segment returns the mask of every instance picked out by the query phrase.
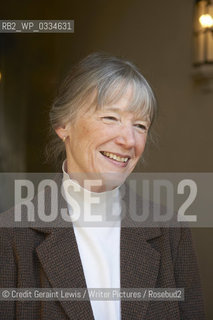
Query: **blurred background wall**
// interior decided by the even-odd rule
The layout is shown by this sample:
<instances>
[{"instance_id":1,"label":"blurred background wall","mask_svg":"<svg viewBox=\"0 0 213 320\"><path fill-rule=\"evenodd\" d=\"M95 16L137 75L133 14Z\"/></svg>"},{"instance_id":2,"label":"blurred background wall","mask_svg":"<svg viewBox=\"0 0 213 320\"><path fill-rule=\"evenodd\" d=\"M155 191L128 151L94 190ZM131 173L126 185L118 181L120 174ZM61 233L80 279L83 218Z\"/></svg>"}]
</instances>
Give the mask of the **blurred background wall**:
<instances>
[{"instance_id":1,"label":"blurred background wall","mask_svg":"<svg viewBox=\"0 0 213 320\"><path fill-rule=\"evenodd\" d=\"M152 84L158 99L160 114L155 130L159 138L157 146L150 145L147 151L146 162L144 166L139 166L137 170L149 172L213 172L213 136L212 132L213 114L213 91L205 92L199 83L193 77L193 16L194 0L168 0L156 1L134 0L99 0L81 1L77 0L32 2L22 0L14 3L4 1L1 5L1 19L75 19L75 32L68 34L0 34L0 71L2 75L0 86L0 172L39 172L54 171L53 167L45 162L43 153L48 131L48 111L59 84L68 71L71 65L89 53L100 50L124 57L136 63L148 81ZM197 250L206 303L207 319L213 319L212 296L211 288L212 282L213 258L210 252L213 244L212 229L206 229L192 230Z\"/></svg>"}]
</instances>

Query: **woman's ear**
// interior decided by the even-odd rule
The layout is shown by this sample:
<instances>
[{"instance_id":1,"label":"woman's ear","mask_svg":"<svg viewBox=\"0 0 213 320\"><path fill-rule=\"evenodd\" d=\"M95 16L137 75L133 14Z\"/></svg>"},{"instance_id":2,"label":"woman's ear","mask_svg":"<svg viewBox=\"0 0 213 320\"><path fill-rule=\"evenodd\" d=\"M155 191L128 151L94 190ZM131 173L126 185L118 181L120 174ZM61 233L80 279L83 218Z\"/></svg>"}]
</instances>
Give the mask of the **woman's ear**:
<instances>
[{"instance_id":1,"label":"woman's ear","mask_svg":"<svg viewBox=\"0 0 213 320\"><path fill-rule=\"evenodd\" d=\"M68 135L68 125L64 125L63 127L59 127L55 129L56 134L60 137L59 138L63 140L64 142Z\"/></svg>"}]
</instances>

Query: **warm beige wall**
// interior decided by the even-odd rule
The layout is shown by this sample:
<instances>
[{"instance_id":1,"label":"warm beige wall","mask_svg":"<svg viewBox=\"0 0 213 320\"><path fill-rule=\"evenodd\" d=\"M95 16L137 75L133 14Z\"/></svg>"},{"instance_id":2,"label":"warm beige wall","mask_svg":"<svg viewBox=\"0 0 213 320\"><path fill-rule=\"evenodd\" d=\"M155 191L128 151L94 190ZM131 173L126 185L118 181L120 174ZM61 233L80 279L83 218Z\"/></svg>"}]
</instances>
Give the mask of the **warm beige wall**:
<instances>
[{"instance_id":1,"label":"warm beige wall","mask_svg":"<svg viewBox=\"0 0 213 320\"><path fill-rule=\"evenodd\" d=\"M193 44L192 37L193 5L193 0L184 1L174 0L153 1L133 0L120 1L90 1L90 7L86 9L88 15L84 12L83 16L76 14L76 37L81 39L77 46L77 52L70 40L70 46L74 52L74 59L71 51L66 53L61 48L69 46L65 38L58 38L56 48L59 56L65 57L66 61L70 60L69 56L72 55L72 60L77 60L79 56L83 56L91 51L102 50L123 56L135 62L154 87L160 105L160 116L158 125L159 143L159 150L153 147L145 170L150 171L197 171L204 172L213 171L213 136L212 131L213 109L213 92L206 94L195 83L192 77ZM85 14L88 19L84 22Z\"/></svg>"}]
</instances>

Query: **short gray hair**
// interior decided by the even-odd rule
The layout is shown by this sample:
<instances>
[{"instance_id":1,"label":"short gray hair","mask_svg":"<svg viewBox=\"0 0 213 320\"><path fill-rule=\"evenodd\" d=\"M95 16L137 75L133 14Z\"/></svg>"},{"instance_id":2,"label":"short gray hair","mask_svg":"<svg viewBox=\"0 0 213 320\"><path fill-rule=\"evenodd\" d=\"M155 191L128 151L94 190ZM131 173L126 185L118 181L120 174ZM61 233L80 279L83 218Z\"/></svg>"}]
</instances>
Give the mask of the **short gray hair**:
<instances>
[{"instance_id":1,"label":"short gray hair","mask_svg":"<svg viewBox=\"0 0 213 320\"><path fill-rule=\"evenodd\" d=\"M133 92L129 107L134 112L148 118L152 125L157 112L157 105L155 96L151 87L133 63L105 53L98 52L89 55L73 67L65 79L60 88L57 96L53 103L49 114L51 126L53 130L63 126L69 122L72 123L74 122L78 113L84 108L88 108L94 105L97 109L116 102L123 96L129 86L133 89ZM55 133L48 147L48 157L61 162L65 157L65 146ZM89 106L87 101L91 101L92 93L95 97Z\"/></svg>"}]
</instances>

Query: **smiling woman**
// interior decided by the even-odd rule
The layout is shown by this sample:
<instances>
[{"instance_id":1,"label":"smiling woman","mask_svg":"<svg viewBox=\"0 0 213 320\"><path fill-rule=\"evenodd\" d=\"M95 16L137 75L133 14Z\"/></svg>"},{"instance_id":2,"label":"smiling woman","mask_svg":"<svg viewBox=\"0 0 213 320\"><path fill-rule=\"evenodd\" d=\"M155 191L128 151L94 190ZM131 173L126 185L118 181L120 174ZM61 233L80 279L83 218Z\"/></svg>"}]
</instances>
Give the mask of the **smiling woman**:
<instances>
[{"instance_id":1,"label":"smiling woman","mask_svg":"<svg viewBox=\"0 0 213 320\"><path fill-rule=\"evenodd\" d=\"M61 300L35 301L0 301L0 319L17 319L23 320L40 319L118 320L141 319L157 320L162 319L177 320L183 319L204 320L204 315L201 290L196 260L192 244L190 231L186 228L159 227L158 223L145 226L131 220L132 209L137 217L142 216L146 201L134 197L134 203L127 194L123 197L122 185L133 170L143 153L157 109L155 97L148 83L132 63L103 53L95 53L85 58L71 70L61 87L50 112L50 119L54 136L50 157L61 158L62 176L57 180L64 199L60 196L56 212L67 212L68 226L62 228L60 224L42 227L36 225L26 228L3 229L0 233L0 286L4 288L56 288L66 288L73 290L94 288L101 292L105 289L120 289L121 293L128 289L130 297L137 290L152 288L170 290L177 288L184 288L184 300L178 301L174 299L163 301L127 300L121 299L122 294L108 300L89 299L85 301ZM99 217L102 224L84 224L89 215L95 222ZM50 205L51 197L46 195L44 208L56 209ZM148 206L150 217L153 217L154 204L150 202ZM41 214L38 196L38 215ZM13 210L6 215L13 218ZM76 215L76 204L79 210Z\"/></svg>"},{"instance_id":2,"label":"smiling woman","mask_svg":"<svg viewBox=\"0 0 213 320\"><path fill-rule=\"evenodd\" d=\"M98 191L107 190L106 178L110 174L114 174L114 187L121 185L132 171L143 153L145 146L149 129L155 117L157 108L155 97L151 88L145 79L134 65L127 61L101 53L94 53L85 58L76 66L71 71L65 80L53 105L50 114L51 123L53 128L61 140L54 137L51 150L48 154L56 158L60 159L60 155L65 158L65 153L67 158L67 170L75 179L75 174L82 177L82 181L91 176L102 179L103 185Z\"/></svg>"},{"instance_id":3,"label":"smiling woman","mask_svg":"<svg viewBox=\"0 0 213 320\"><path fill-rule=\"evenodd\" d=\"M141 155L144 148L140 151L141 147L138 143L138 137L145 141L149 128L153 122L157 109L156 100L151 88L145 79L134 65L127 61L102 53L94 53L85 58L77 65L73 68L66 78L52 107L50 114L50 120L53 128L62 140L66 139L65 147L55 136L52 141L51 148L52 152L47 153L57 159L64 158L68 150L71 137L67 130L75 124L75 128L80 124L85 130L82 137L88 129L98 132L95 128L101 129L101 132L108 135L113 127L114 137L106 136L106 142L108 137L111 143L106 150L97 149L100 151L106 151L116 156L118 154L127 154L128 158L128 162L129 174L134 167ZM119 131L121 136L117 147L110 145ZM87 172L94 172L94 168L89 165L85 168ZM86 120L89 117L88 123L92 121L88 128ZM100 141L100 146L105 143L104 141ZM95 156L93 149L90 155ZM136 149L127 145L135 145ZM78 120L83 116L82 123ZM69 156L68 158L68 166L70 166ZM130 130L132 126L136 130ZM92 165L96 165L94 159ZM133 151L137 152L136 156ZM143 138L140 134L144 134Z\"/></svg>"}]
</instances>

